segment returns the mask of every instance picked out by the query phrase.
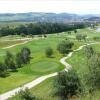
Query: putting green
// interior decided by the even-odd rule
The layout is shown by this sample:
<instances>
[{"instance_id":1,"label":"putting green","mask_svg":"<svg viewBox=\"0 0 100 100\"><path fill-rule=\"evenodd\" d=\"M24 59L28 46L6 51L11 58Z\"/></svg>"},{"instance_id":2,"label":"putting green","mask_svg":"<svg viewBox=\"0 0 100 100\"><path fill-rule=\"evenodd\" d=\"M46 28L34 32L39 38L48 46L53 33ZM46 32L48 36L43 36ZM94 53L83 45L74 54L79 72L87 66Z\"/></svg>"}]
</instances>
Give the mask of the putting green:
<instances>
[{"instance_id":1,"label":"putting green","mask_svg":"<svg viewBox=\"0 0 100 100\"><path fill-rule=\"evenodd\" d=\"M57 69L59 67L60 67L59 63L55 62L51 62L46 60L41 60L41 61L34 63L34 66L33 64L34 67L31 67L32 71L39 72L45 72L46 70L46 72Z\"/></svg>"}]
</instances>

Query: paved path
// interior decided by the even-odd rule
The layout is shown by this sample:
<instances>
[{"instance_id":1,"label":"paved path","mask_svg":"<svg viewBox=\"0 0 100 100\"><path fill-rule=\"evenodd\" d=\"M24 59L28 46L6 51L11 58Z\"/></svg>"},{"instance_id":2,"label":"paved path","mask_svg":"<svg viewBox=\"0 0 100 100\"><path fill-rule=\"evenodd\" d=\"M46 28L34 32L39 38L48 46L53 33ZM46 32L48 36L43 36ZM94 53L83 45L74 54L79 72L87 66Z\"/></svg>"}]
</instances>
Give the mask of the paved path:
<instances>
[{"instance_id":1,"label":"paved path","mask_svg":"<svg viewBox=\"0 0 100 100\"><path fill-rule=\"evenodd\" d=\"M25 42L15 44L10 46L4 47L1 49L6 49L14 47L18 45L26 44L26 43L30 41L23 41Z\"/></svg>"},{"instance_id":2,"label":"paved path","mask_svg":"<svg viewBox=\"0 0 100 100\"><path fill-rule=\"evenodd\" d=\"M19 87L5 93L0 95L0 100L5 100L10 97L11 97L21 90L22 88L24 91L25 88L29 88L29 89L33 87L34 87L48 78L58 75L58 72L56 72L51 74L43 76L42 76L36 79L31 82L24 85L23 84L23 88ZM66 60L67 59L72 56L73 52L79 51L80 50L87 45L98 44L100 44L100 42L94 42L96 43L91 43L80 46L80 47L72 52L71 52L66 56L68 57L64 57L60 59L60 61L65 67L65 69L63 70L67 71L73 67L67 63Z\"/></svg>"},{"instance_id":3,"label":"paved path","mask_svg":"<svg viewBox=\"0 0 100 100\"><path fill-rule=\"evenodd\" d=\"M25 41L21 43L17 43L15 44L10 46L4 47L1 49L6 49L14 47L18 45L20 45L28 43L30 41L34 40L38 40L40 38L25 38L21 39L16 39L12 41L16 41L21 40L21 41L23 40ZM11 40L10 39L10 41L11 41Z\"/></svg>"},{"instance_id":4,"label":"paved path","mask_svg":"<svg viewBox=\"0 0 100 100\"><path fill-rule=\"evenodd\" d=\"M1 48L3 49L6 49L14 47L18 45L26 44L28 42L32 40L32 38L23 38L25 39L20 39L21 41L23 40L25 42L20 43L16 43L16 44L5 47ZM15 40L12 41L18 41L19 39L15 39Z\"/></svg>"},{"instance_id":5,"label":"paved path","mask_svg":"<svg viewBox=\"0 0 100 100\"><path fill-rule=\"evenodd\" d=\"M19 38L17 39L7 39L3 40L5 39L0 39L0 41L13 41L24 40L29 40L33 38Z\"/></svg>"}]
</instances>

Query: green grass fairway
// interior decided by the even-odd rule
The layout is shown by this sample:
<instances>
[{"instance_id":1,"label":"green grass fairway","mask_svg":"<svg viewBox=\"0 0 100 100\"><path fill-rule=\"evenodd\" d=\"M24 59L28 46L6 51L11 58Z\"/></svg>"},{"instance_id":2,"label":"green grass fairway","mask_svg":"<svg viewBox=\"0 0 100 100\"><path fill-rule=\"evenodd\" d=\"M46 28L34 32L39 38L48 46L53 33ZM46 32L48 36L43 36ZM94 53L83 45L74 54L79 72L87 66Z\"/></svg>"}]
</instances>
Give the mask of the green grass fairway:
<instances>
[{"instance_id":1,"label":"green grass fairway","mask_svg":"<svg viewBox=\"0 0 100 100\"><path fill-rule=\"evenodd\" d=\"M73 50L84 44L86 42L82 41L78 42L75 38L75 34L73 31L71 35L68 35L67 32L62 32L64 33L59 33L59 35L55 34L49 34L47 38L48 39L44 39L34 40L22 45L19 45L15 47L4 50L3 51L0 47L0 61L3 61L5 53L8 50L14 54L18 52L21 48L25 46L29 48L30 48L31 52L31 56L32 58L30 64L25 65L23 68L18 69L18 72L11 72L9 76L5 78L0 78L0 94L8 91L22 85L31 81L43 75L46 75L54 72L61 71L65 67L58 61L64 56L60 54L59 53L57 50L57 45L60 41L64 40L69 37L69 40L73 41L75 45L73 46ZM78 54L78 52L75 53L71 59L68 60L69 63L73 65L78 69L77 72L81 73L85 71L83 70L87 70L83 67L86 66L84 64L84 57L80 54L81 50ZM53 48L54 52L54 53L53 57L49 58L46 57L44 52L45 50L45 48L49 47L49 46ZM90 40L94 35L90 35L90 31L86 29L81 29L83 30L78 30L79 34L80 32L85 33L86 31L89 38ZM10 84L12 85L8 85L8 82L12 83ZM10 39L12 38L8 36L9 40ZM96 35L94 36L98 36L98 34L94 34ZM79 62L77 61L81 61L81 64ZM48 85L50 83L47 83L47 87ZM17 36L19 38L21 37L19 36ZM15 39L16 37L16 36L14 36ZM3 37L6 38L7 40L7 37ZM40 90L37 91L41 91L41 88ZM98 48L97 45L96 48ZM75 58L74 56L76 54ZM81 65L84 65L82 67ZM81 67L80 69L80 65L81 66ZM41 87L42 89L42 86Z\"/></svg>"},{"instance_id":2,"label":"green grass fairway","mask_svg":"<svg viewBox=\"0 0 100 100\"><path fill-rule=\"evenodd\" d=\"M26 83L27 82L29 82L38 77L39 76L32 74L34 75L30 74L32 75L28 74L26 74L19 72L17 73L16 71L15 73L13 73L8 77L4 78L0 78L0 94L10 90L17 87L22 85Z\"/></svg>"},{"instance_id":3,"label":"green grass fairway","mask_svg":"<svg viewBox=\"0 0 100 100\"><path fill-rule=\"evenodd\" d=\"M42 98L44 100L58 100L58 98L56 97L52 97L53 86L53 82L55 77L51 78L50 78L46 80L40 84L30 90L33 94L34 95L39 98ZM72 65L75 70L76 70L80 77L82 77L82 75L86 73L88 70L86 64L85 66L86 62L84 52L84 47L83 49L77 52L74 52L73 56L67 60L68 63ZM95 97L94 95L93 100L99 100L100 98L100 94L99 96L100 92L100 91L95 91ZM75 98L71 100L89 100L89 95L85 95L85 96L78 98L75 99ZM93 44L95 45L90 45L93 46L99 53L100 49L100 44ZM18 95L15 96L15 97L8 99L11 100L17 100L18 99Z\"/></svg>"},{"instance_id":4,"label":"green grass fairway","mask_svg":"<svg viewBox=\"0 0 100 100\"><path fill-rule=\"evenodd\" d=\"M59 54L59 53L56 49L56 47L59 41L63 40L64 39L65 39L64 35L58 36L56 34L54 35L49 35L47 39L41 40L42 39L38 40L35 40L31 41L28 43L23 45L19 45L15 47L4 50L0 50L0 53L2 53L0 57L0 58L2 62L4 58L3 58L6 51L8 50L12 52L14 55L16 51L17 52L20 51L21 48L25 46L29 47L32 53L31 55L32 57L30 64L25 65L25 67L19 69L19 71L15 73L10 73L10 76L5 78L0 78L0 85L2 88L1 90L0 88L0 93L3 93L7 91L17 87L31 81L40 76L43 75L51 74L51 73L59 71L63 69L64 69L64 67L59 61L62 56L63 58L63 55ZM47 48L48 46L50 46L54 49L54 53L53 57L49 58L46 57L44 53L46 47ZM75 41L75 44L73 48L74 49L83 44L85 43L83 42L77 43L79 42ZM8 86L7 81L13 82L11 83L13 84ZM15 82L17 83L15 86ZM16 75L16 79L15 77ZM25 78L26 76L26 80Z\"/></svg>"},{"instance_id":5,"label":"green grass fairway","mask_svg":"<svg viewBox=\"0 0 100 100\"><path fill-rule=\"evenodd\" d=\"M34 68L33 66L31 70L34 72L38 72L38 69L40 73L48 72L52 70L54 70L58 68L59 68L59 63L47 61L45 60L41 60L41 61L34 63ZM44 66L45 65L47 66ZM51 66L52 66L52 67L51 68Z\"/></svg>"},{"instance_id":6,"label":"green grass fairway","mask_svg":"<svg viewBox=\"0 0 100 100\"><path fill-rule=\"evenodd\" d=\"M53 87L52 88L53 82L53 81L55 77L51 78L50 78L46 80L40 84L30 90L35 96L41 99L42 97L42 100L57 100L59 99L51 96L52 95L52 91ZM16 96L8 99L9 100L19 100L19 98L17 94Z\"/></svg>"},{"instance_id":7,"label":"green grass fairway","mask_svg":"<svg viewBox=\"0 0 100 100\"><path fill-rule=\"evenodd\" d=\"M49 38L47 39L43 40L39 39L41 40L34 40L28 43L23 45L19 45L15 47L4 50L0 49L0 54L1 54L0 58L2 62L3 61L5 52L8 50L11 51L14 55L16 51L17 52L21 50L20 49L24 46L26 46L30 48L32 53L31 56L32 58L30 64L25 65L25 67L18 69L18 72L12 73L9 74L11 75L5 78L0 78L0 88L3 88L1 89L0 89L0 93L3 93L17 87L22 85L33 80L42 75L46 75L54 72L62 70L65 67L59 63L59 59L63 56L57 52L56 49L57 39ZM49 45L53 47L51 48L54 48L54 56L50 58L47 58L44 53L45 47L46 49ZM13 83L10 85L8 85L8 81L9 82Z\"/></svg>"}]
</instances>

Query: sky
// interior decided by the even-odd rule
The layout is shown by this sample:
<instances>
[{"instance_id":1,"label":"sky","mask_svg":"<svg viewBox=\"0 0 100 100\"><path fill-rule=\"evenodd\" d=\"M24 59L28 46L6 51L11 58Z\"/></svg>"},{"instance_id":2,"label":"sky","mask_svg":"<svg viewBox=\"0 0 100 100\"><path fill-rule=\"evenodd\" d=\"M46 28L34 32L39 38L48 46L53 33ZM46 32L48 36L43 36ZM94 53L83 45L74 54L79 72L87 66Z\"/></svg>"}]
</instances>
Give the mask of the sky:
<instances>
[{"instance_id":1,"label":"sky","mask_svg":"<svg viewBox=\"0 0 100 100\"><path fill-rule=\"evenodd\" d=\"M100 1L98 0L0 0L0 13L18 13L33 12L48 12L61 13L66 12L64 13L69 13L84 14L100 14Z\"/></svg>"}]
</instances>

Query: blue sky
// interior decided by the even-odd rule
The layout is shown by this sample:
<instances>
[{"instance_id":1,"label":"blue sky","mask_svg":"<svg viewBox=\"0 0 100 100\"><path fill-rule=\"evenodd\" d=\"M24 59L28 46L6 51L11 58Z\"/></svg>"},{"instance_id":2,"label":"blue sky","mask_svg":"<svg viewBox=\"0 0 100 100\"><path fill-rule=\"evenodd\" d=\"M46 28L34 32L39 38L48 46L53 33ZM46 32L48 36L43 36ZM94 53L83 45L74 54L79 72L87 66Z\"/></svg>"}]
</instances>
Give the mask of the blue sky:
<instances>
[{"instance_id":1,"label":"blue sky","mask_svg":"<svg viewBox=\"0 0 100 100\"><path fill-rule=\"evenodd\" d=\"M17 13L32 12L51 12L60 13L64 12L69 13L84 14L100 14L100 1L98 0L1 0L0 3L0 13Z\"/></svg>"}]
</instances>

